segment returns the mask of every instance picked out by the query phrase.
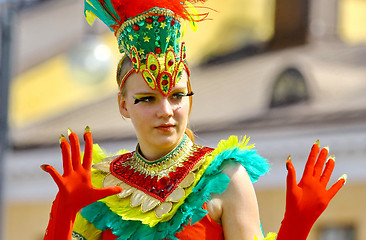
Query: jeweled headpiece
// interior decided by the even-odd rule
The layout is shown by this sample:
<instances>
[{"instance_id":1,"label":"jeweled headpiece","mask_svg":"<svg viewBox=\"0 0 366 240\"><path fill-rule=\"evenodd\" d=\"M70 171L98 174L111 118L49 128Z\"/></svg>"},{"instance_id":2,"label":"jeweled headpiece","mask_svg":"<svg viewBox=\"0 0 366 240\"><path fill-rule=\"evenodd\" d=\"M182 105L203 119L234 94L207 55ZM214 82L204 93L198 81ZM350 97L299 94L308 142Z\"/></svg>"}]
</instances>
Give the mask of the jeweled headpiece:
<instances>
[{"instance_id":1,"label":"jeweled headpiece","mask_svg":"<svg viewBox=\"0 0 366 240\"><path fill-rule=\"evenodd\" d=\"M169 94L172 88L179 82L184 68L189 76L189 70L186 63L186 56L184 43L181 42L181 20L189 20L194 27L196 21L202 20L202 15L198 15L191 3L198 0L185 1L179 0L85 0L85 16L91 25L96 17L100 18L116 35L120 52L126 54L131 60L133 67L123 78L121 82L121 88L129 75L134 72L141 72L143 78L150 88L154 90L157 89L165 96Z\"/></svg>"}]
</instances>

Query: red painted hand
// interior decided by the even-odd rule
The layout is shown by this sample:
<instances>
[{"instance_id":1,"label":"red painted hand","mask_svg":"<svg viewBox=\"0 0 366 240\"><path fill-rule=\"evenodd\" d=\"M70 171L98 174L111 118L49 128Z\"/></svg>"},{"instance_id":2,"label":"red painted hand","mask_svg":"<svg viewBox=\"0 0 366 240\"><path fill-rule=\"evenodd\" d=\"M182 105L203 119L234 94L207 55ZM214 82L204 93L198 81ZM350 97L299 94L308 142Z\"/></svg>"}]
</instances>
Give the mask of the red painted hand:
<instances>
[{"instance_id":1,"label":"red painted hand","mask_svg":"<svg viewBox=\"0 0 366 240\"><path fill-rule=\"evenodd\" d=\"M326 147L320 151L319 142L317 141L312 148L307 162L305 166L304 173L298 185L296 181L296 174L295 169L289 157L286 164L288 170L287 181L286 208L285 215L278 235L277 240L305 240L310 232L311 228L320 215L324 212L330 201L342 187L346 180L346 175L343 175L329 190L325 189L329 181L335 165L334 156L329 157L327 162L328 148Z\"/></svg>"},{"instance_id":2,"label":"red painted hand","mask_svg":"<svg viewBox=\"0 0 366 240\"><path fill-rule=\"evenodd\" d=\"M71 239L72 228L77 212L82 208L96 201L105 197L119 193L122 189L120 187L116 186L100 189L95 188L91 183L91 174L92 156L93 142L90 130L89 130L88 126L84 134L85 144L85 148L83 162L81 162L80 151L80 144L77 135L69 130L69 135L70 145L64 136L60 136L60 145L62 150L63 162L63 168L64 172L62 176L51 165L42 165L41 168L50 174L57 185L59 189L59 191L52 207L49 225L46 232L45 239L60 240Z\"/></svg>"}]
</instances>

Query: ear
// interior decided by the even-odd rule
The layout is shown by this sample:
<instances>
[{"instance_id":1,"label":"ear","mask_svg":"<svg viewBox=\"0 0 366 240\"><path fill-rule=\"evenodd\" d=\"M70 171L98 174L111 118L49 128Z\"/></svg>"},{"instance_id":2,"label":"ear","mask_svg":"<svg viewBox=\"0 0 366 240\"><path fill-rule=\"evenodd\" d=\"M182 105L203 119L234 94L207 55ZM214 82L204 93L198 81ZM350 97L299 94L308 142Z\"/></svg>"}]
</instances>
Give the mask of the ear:
<instances>
[{"instance_id":1,"label":"ear","mask_svg":"<svg viewBox=\"0 0 366 240\"><path fill-rule=\"evenodd\" d=\"M129 112L128 111L126 107L126 97L121 94L123 93L119 93L118 96L118 100L119 110L121 115L126 118L130 118Z\"/></svg>"}]
</instances>

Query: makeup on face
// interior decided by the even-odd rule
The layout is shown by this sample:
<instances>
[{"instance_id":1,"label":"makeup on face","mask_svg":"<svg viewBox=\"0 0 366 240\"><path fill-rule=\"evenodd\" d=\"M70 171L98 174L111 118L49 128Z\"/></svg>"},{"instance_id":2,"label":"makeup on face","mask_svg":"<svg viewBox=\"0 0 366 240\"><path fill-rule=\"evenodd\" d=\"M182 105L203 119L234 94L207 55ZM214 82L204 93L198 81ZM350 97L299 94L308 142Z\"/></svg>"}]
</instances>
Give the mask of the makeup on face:
<instances>
[{"instance_id":1,"label":"makeup on face","mask_svg":"<svg viewBox=\"0 0 366 240\"><path fill-rule=\"evenodd\" d=\"M137 104L141 102L153 102L158 97L162 97L160 96L156 96L156 94L154 93L140 93L142 94L137 94L133 96L134 102L134 104ZM180 100L182 97L191 96L195 93L192 92L186 93L186 89L185 89L181 91L180 90L176 91L169 96L167 96L177 100Z\"/></svg>"}]
</instances>

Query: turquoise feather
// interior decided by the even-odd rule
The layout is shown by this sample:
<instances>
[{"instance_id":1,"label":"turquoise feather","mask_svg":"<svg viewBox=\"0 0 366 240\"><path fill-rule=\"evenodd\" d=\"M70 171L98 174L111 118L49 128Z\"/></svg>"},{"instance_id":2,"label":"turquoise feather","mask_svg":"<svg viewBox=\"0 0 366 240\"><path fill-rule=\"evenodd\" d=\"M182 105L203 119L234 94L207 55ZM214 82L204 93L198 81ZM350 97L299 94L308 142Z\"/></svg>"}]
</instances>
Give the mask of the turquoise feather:
<instances>
[{"instance_id":1,"label":"turquoise feather","mask_svg":"<svg viewBox=\"0 0 366 240\"><path fill-rule=\"evenodd\" d=\"M102 6L98 0L84 0L84 12L86 16L87 11L91 11L93 13L103 22L109 27L111 31L114 31L112 27L110 27L114 25L118 22L119 18L119 17L112 5L111 1L105 1L104 4L106 6Z\"/></svg>"},{"instance_id":2,"label":"turquoise feather","mask_svg":"<svg viewBox=\"0 0 366 240\"><path fill-rule=\"evenodd\" d=\"M86 219L94 224L96 228L102 230L111 229L113 233L118 236L117 240L128 239L150 240L165 239L177 239L174 235L183 229L191 219L191 224L201 220L207 214L206 210L202 209L203 204L209 200L214 193L220 194L225 191L230 181L229 177L221 172L222 165L225 161L230 160L239 163L244 166L249 175L252 182L257 181L260 176L269 171L269 165L266 160L257 154L255 150L241 150L238 148L233 148L224 151L217 155L207 169L197 185L193 188L192 192L170 220L166 222L162 222L151 228L143 224L139 221L128 221L121 219L121 217L110 210L106 204L102 202L96 202L86 207L81 211L81 215Z\"/></svg>"}]
</instances>

